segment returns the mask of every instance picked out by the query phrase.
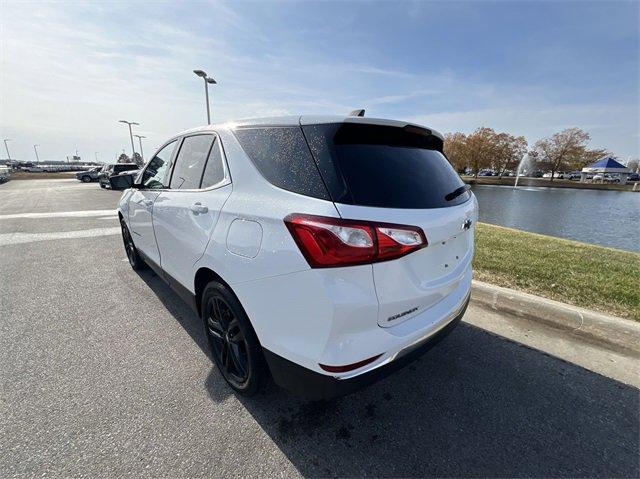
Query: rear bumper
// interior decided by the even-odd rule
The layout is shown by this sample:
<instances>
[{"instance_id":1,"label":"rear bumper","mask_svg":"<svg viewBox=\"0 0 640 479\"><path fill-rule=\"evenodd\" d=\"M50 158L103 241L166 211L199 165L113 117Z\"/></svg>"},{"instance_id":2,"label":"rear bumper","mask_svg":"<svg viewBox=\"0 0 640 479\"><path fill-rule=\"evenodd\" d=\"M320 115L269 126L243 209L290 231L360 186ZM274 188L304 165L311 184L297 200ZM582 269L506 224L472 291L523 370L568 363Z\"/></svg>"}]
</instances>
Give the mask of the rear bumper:
<instances>
[{"instance_id":1,"label":"rear bumper","mask_svg":"<svg viewBox=\"0 0 640 479\"><path fill-rule=\"evenodd\" d=\"M276 384L288 390L294 394L310 400L328 399L346 395L365 387L381 379L398 370L417 359L434 346L451 332L460 322L466 310L469 300L469 296L467 296L462 307L456 315L443 327L430 336L400 352L395 359L367 372L347 379L343 379L319 373L299 365L263 348L264 355Z\"/></svg>"}]
</instances>

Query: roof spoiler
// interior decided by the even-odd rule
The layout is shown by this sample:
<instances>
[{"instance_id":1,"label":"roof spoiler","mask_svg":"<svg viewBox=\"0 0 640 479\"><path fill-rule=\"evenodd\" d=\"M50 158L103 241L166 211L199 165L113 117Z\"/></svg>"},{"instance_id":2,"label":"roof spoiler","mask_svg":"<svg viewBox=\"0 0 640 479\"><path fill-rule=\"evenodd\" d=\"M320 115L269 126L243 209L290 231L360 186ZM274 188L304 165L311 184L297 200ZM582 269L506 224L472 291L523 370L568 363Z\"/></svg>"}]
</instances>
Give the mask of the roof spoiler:
<instances>
[{"instance_id":1,"label":"roof spoiler","mask_svg":"<svg viewBox=\"0 0 640 479\"><path fill-rule=\"evenodd\" d=\"M349 116L362 117L364 117L365 113L365 109L358 109L351 111L349 114Z\"/></svg>"}]
</instances>

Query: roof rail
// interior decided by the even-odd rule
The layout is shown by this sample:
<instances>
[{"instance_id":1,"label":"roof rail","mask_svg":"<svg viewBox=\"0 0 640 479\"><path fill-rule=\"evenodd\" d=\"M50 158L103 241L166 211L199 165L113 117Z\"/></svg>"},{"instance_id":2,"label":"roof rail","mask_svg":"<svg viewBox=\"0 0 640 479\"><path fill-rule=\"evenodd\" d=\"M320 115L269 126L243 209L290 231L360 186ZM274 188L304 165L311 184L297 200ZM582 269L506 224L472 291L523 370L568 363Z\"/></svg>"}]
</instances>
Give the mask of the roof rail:
<instances>
[{"instance_id":1,"label":"roof rail","mask_svg":"<svg viewBox=\"0 0 640 479\"><path fill-rule=\"evenodd\" d=\"M351 111L348 116L364 117L365 113L365 109L358 109Z\"/></svg>"}]
</instances>

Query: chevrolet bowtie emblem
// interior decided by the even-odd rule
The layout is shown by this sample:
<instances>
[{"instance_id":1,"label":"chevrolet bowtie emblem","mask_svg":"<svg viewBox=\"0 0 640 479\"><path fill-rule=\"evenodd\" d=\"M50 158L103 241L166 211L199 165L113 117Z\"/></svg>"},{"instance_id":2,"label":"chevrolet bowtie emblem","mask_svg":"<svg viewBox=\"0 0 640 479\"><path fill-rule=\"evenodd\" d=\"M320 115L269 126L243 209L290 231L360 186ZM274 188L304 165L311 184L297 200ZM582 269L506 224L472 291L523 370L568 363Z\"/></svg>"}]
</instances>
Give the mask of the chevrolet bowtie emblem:
<instances>
[{"instance_id":1,"label":"chevrolet bowtie emblem","mask_svg":"<svg viewBox=\"0 0 640 479\"><path fill-rule=\"evenodd\" d=\"M462 227L462 229L465 230L469 230L472 224L472 220L471 219L467 219L463 222Z\"/></svg>"}]
</instances>

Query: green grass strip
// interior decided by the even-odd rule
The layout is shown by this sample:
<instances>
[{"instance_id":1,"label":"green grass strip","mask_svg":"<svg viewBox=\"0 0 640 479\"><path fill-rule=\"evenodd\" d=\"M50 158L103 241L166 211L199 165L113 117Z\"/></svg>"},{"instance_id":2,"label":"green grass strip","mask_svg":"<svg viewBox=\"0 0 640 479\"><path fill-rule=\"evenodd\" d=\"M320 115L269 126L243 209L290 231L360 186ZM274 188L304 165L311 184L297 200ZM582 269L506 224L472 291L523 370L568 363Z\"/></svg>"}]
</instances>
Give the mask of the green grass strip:
<instances>
[{"instance_id":1,"label":"green grass strip","mask_svg":"<svg viewBox=\"0 0 640 479\"><path fill-rule=\"evenodd\" d=\"M476 230L476 253L474 261L474 278L483 281L505 287L520 290L548 298L613 315L640 321L640 254L491 225L479 223Z\"/></svg>"}]
</instances>

